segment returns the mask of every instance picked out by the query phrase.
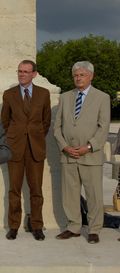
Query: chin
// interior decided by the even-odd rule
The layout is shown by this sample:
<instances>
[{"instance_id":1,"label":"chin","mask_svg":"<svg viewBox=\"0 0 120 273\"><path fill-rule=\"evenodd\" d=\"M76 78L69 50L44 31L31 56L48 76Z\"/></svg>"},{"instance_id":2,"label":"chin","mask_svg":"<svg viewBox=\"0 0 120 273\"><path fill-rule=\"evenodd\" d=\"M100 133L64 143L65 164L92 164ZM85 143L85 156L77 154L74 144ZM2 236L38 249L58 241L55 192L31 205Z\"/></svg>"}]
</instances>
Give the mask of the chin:
<instances>
[{"instance_id":1,"label":"chin","mask_svg":"<svg viewBox=\"0 0 120 273\"><path fill-rule=\"evenodd\" d=\"M78 89L84 89L84 87L82 86L77 86Z\"/></svg>"},{"instance_id":2,"label":"chin","mask_svg":"<svg viewBox=\"0 0 120 273\"><path fill-rule=\"evenodd\" d=\"M26 86L26 82L22 81L20 81L20 84L24 86L25 84Z\"/></svg>"}]
</instances>

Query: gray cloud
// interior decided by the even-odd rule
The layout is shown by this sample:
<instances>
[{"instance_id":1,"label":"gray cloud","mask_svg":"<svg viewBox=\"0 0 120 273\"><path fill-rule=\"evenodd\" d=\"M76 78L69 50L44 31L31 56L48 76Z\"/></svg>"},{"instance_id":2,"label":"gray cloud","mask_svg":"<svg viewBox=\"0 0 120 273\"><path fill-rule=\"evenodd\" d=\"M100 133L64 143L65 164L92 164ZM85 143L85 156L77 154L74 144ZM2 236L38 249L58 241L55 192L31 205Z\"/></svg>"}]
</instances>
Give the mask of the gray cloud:
<instances>
[{"instance_id":1,"label":"gray cloud","mask_svg":"<svg viewBox=\"0 0 120 273\"><path fill-rule=\"evenodd\" d=\"M103 35L107 37L107 38L119 40L120 32L120 1L118 0L59 0L61 1L53 0L37 0L37 30L38 44L50 40L59 40L57 39L65 40L70 39L79 38L84 35L91 33L97 35Z\"/></svg>"}]
</instances>

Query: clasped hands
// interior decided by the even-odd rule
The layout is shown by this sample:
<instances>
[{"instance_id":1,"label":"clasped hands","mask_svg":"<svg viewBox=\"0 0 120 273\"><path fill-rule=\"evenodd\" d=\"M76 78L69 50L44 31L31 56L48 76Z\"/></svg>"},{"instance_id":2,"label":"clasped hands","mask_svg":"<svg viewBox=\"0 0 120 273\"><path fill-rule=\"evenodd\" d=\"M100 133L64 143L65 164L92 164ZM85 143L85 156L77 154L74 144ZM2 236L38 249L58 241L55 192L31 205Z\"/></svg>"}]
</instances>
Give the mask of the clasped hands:
<instances>
[{"instance_id":1,"label":"clasped hands","mask_svg":"<svg viewBox=\"0 0 120 273\"><path fill-rule=\"evenodd\" d=\"M70 154L68 155L70 156L77 159L81 156L84 155L89 152L89 150L87 146L86 144L86 146L82 146L74 147L68 146L64 147L63 151L64 150L66 153Z\"/></svg>"}]
</instances>

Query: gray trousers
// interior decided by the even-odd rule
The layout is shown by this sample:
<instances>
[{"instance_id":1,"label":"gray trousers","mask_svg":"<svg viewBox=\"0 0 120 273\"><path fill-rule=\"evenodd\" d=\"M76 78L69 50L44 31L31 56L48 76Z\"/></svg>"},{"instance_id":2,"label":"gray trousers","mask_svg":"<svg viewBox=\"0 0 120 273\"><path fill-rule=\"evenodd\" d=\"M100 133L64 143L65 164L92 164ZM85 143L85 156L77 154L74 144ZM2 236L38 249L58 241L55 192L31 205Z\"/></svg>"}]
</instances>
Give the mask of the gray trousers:
<instances>
[{"instance_id":1,"label":"gray trousers","mask_svg":"<svg viewBox=\"0 0 120 273\"><path fill-rule=\"evenodd\" d=\"M103 182L102 184L103 176L103 167L101 166L90 166L82 165L75 163L71 163L69 164L62 164L62 191L63 205L68 221L68 225L67 229L75 233L80 233L80 230L82 226L82 220L80 206L80 198L82 185L83 185L87 202L88 210L88 233L94 233L99 234L100 231L103 225Z\"/></svg>"}]
</instances>

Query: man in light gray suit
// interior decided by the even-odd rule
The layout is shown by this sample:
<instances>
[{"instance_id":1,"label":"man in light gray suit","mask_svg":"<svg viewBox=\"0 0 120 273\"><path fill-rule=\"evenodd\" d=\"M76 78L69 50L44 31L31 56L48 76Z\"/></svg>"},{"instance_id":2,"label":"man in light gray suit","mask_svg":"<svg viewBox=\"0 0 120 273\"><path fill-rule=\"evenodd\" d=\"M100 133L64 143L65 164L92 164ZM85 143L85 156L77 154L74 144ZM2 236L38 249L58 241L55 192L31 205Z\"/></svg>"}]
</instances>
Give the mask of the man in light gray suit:
<instances>
[{"instance_id":1,"label":"man in light gray suit","mask_svg":"<svg viewBox=\"0 0 120 273\"><path fill-rule=\"evenodd\" d=\"M57 141L60 150L61 156L62 189L63 205L68 221L67 229L55 237L58 239L68 239L72 237L80 236L80 231L82 224L82 219L80 209L80 197L82 184L84 187L88 209L88 243L95 243L99 242L99 234L103 224L103 189L102 185L103 169L104 157L103 148L108 134L110 119L110 100L109 95L93 87L91 83L94 73L94 65L87 61L75 63L72 68L72 73L75 85L75 89L72 90L61 95L54 128L54 135ZM79 93L81 97L79 101Z\"/></svg>"}]
</instances>

